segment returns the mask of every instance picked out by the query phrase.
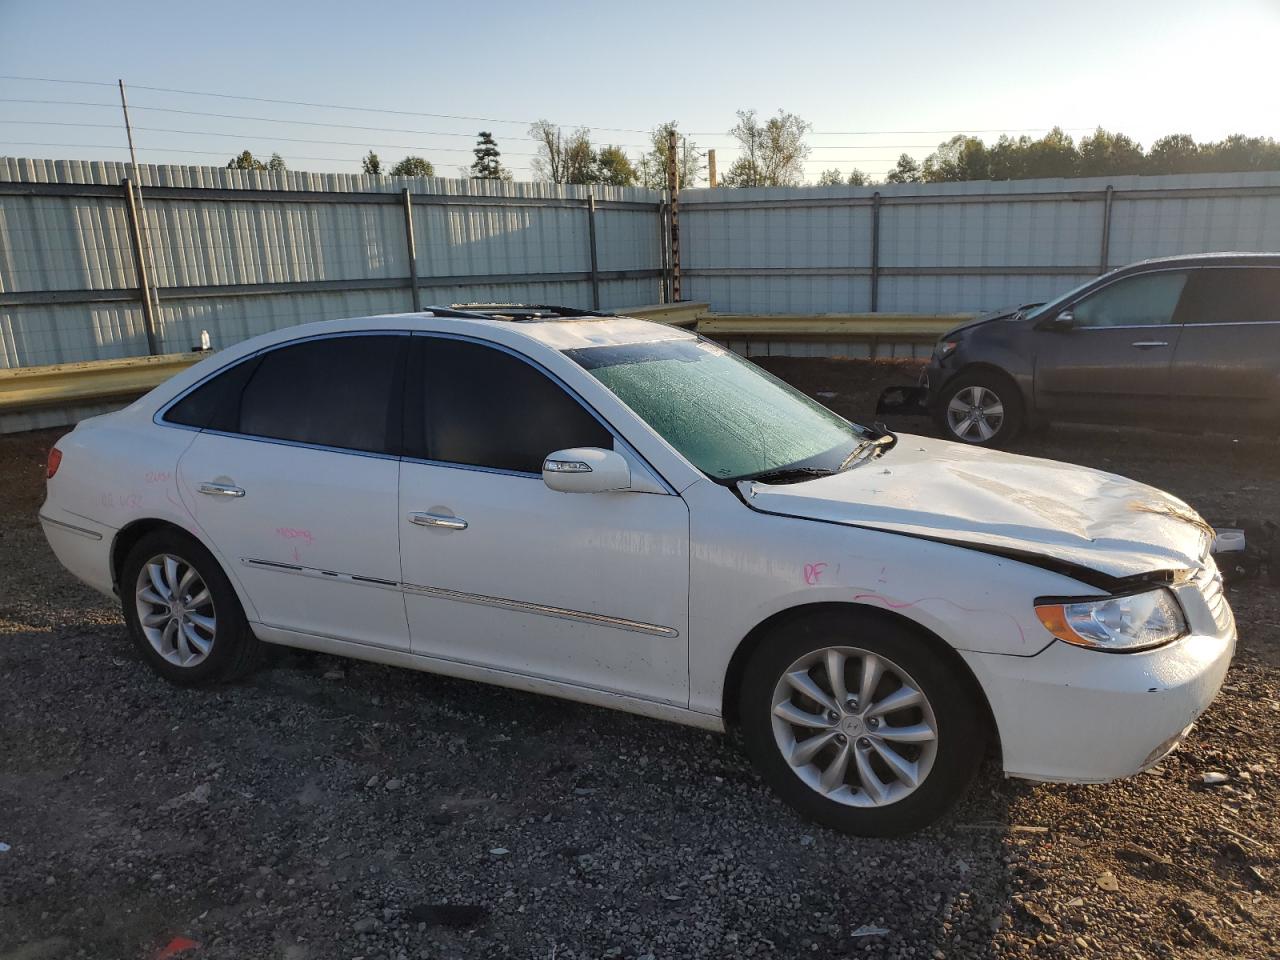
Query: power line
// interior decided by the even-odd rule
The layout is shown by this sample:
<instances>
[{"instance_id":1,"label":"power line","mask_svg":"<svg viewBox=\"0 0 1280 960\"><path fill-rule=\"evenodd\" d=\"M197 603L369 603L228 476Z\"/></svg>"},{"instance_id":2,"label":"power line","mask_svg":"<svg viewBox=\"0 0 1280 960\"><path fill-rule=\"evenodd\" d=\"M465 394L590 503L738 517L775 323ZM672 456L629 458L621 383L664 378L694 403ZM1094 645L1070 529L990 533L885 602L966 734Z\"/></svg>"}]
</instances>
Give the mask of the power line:
<instances>
[{"instance_id":1,"label":"power line","mask_svg":"<svg viewBox=\"0 0 1280 960\"><path fill-rule=\"evenodd\" d=\"M470 115L455 115L391 109L229 94L215 92L161 87L130 83L129 89L188 96L195 96L323 109L329 109L397 115L531 126L538 121L505 119ZM0 79L6 80L112 86L101 82L64 80L48 78L0 75ZM649 131L631 128L597 127L586 124L579 124L590 129L617 132L649 133ZM556 124L556 126L571 126L566 124Z\"/></svg>"},{"instance_id":2,"label":"power line","mask_svg":"<svg viewBox=\"0 0 1280 960\"><path fill-rule=\"evenodd\" d=\"M80 149L128 150L127 146L116 144L55 143L47 142L9 141L0 143L4 147L27 146L52 147ZM159 148L141 147L143 151L187 154L205 156L225 156L227 151L203 151L163 147ZM292 156L288 160L348 163L359 163L360 157L342 157Z\"/></svg>"}]
</instances>

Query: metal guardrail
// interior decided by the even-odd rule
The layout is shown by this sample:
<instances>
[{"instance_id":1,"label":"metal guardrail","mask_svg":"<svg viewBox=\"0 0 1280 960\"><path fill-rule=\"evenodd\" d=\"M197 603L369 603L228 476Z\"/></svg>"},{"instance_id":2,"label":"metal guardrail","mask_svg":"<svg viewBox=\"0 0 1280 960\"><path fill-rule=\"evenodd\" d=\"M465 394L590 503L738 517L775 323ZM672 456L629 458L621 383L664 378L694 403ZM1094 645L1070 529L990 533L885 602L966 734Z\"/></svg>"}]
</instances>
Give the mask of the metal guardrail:
<instances>
[{"instance_id":1,"label":"metal guardrail","mask_svg":"<svg viewBox=\"0 0 1280 960\"><path fill-rule=\"evenodd\" d=\"M887 314L813 315L764 315L710 314L707 303L686 302L645 306L616 311L621 314L687 328L717 339L783 338L792 339L815 338L866 342L891 341L930 341L972 316L968 314L929 315ZM182 353L0 370L0 414L133 398L150 390L207 354Z\"/></svg>"}]
</instances>

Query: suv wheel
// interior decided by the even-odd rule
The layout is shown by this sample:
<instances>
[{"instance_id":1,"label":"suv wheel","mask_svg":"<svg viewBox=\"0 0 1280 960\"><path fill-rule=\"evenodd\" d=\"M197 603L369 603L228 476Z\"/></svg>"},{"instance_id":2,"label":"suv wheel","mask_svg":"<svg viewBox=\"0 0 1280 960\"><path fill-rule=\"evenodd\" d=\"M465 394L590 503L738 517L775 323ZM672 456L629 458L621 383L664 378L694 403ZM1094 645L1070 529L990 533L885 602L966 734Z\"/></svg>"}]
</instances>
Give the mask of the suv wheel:
<instances>
[{"instance_id":1,"label":"suv wheel","mask_svg":"<svg viewBox=\"0 0 1280 960\"><path fill-rule=\"evenodd\" d=\"M959 376L942 391L935 410L935 418L946 439L979 446L997 447L1007 445L1020 431L1024 420L1021 395L1013 381L998 374L982 371Z\"/></svg>"},{"instance_id":2,"label":"suv wheel","mask_svg":"<svg viewBox=\"0 0 1280 960\"><path fill-rule=\"evenodd\" d=\"M214 557L196 540L177 530L160 530L143 536L125 558L118 581L127 628L144 660L160 675L177 684L197 686L233 679L252 669L260 644L249 627L235 591Z\"/></svg>"},{"instance_id":3,"label":"suv wheel","mask_svg":"<svg viewBox=\"0 0 1280 960\"><path fill-rule=\"evenodd\" d=\"M940 817L963 793L985 754L986 734L981 708L970 688L929 644L907 626L876 617L824 612L795 621L762 643L747 668L740 694L740 718L747 749L760 772L785 801L805 815L835 829L865 836L889 836L920 829Z\"/></svg>"}]
</instances>

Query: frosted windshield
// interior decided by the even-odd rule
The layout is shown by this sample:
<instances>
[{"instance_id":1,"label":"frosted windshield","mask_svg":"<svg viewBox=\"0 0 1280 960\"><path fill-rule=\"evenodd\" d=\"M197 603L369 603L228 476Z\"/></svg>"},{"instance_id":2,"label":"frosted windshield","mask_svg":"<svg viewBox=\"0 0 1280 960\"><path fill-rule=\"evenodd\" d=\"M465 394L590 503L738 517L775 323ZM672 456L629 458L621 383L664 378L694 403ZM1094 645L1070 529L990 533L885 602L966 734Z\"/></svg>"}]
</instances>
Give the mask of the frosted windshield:
<instances>
[{"instance_id":1,"label":"frosted windshield","mask_svg":"<svg viewBox=\"0 0 1280 960\"><path fill-rule=\"evenodd\" d=\"M749 362L706 340L674 340L627 345L584 348L567 352L699 469L715 479L732 480L796 465L832 470L867 433Z\"/></svg>"}]
</instances>

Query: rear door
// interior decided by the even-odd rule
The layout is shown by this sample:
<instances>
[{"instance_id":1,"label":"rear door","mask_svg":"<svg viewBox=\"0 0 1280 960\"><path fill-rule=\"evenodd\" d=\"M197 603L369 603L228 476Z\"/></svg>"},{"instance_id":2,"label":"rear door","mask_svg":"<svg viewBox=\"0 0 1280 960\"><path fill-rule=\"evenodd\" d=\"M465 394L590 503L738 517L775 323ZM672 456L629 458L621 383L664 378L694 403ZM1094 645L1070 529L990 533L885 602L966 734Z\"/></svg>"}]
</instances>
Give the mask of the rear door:
<instances>
[{"instance_id":1,"label":"rear door","mask_svg":"<svg viewBox=\"0 0 1280 960\"><path fill-rule=\"evenodd\" d=\"M1156 419L1167 413L1171 384L1171 368L1180 330L1174 316L1187 279L1186 271L1160 271L1121 278L1067 307L1074 320L1069 327L1042 326L1034 332L1036 407L1053 418L1133 422Z\"/></svg>"},{"instance_id":2,"label":"rear door","mask_svg":"<svg viewBox=\"0 0 1280 960\"><path fill-rule=\"evenodd\" d=\"M1280 417L1280 267L1210 267L1193 271L1177 315L1182 327L1172 367L1172 410L1177 418L1198 421L1212 421L1225 424L1273 421Z\"/></svg>"},{"instance_id":3,"label":"rear door","mask_svg":"<svg viewBox=\"0 0 1280 960\"><path fill-rule=\"evenodd\" d=\"M192 519L216 549L230 575L239 580L256 611L256 621L276 629L405 650L410 646L400 581L397 506L403 362L409 335L360 334L307 340L279 347L250 362L256 365L215 428L202 430L178 464L179 491Z\"/></svg>"}]
</instances>

